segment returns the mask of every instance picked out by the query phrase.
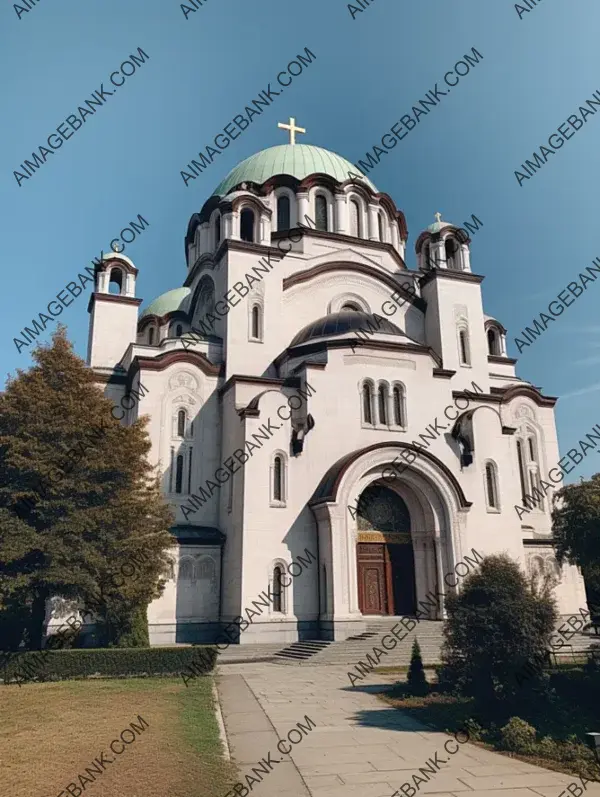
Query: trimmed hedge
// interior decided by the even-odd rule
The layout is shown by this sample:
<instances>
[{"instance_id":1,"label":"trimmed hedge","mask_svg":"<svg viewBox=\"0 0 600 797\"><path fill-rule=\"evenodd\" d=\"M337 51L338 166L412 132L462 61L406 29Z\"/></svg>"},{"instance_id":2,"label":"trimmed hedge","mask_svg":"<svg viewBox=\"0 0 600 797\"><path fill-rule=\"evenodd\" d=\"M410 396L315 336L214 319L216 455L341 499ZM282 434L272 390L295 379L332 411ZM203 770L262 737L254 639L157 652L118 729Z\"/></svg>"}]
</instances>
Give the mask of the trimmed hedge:
<instances>
[{"instance_id":1,"label":"trimmed hedge","mask_svg":"<svg viewBox=\"0 0 600 797\"><path fill-rule=\"evenodd\" d=\"M199 645L188 647L116 648L27 651L10 657L2 673L4 683L23 683L31 681L54 681L93 677L172 676L177 676L192 665L196 674L206 674L214 670L217 654L216 646Z\"/></svg>"}]
</instances>

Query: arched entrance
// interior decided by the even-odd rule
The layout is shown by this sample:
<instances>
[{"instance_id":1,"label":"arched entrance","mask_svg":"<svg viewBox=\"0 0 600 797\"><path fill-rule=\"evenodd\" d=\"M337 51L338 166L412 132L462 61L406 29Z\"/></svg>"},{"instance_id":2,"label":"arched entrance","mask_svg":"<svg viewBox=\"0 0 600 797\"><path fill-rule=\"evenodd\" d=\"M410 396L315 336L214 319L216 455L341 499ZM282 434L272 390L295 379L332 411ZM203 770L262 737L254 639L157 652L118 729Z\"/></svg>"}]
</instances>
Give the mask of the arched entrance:
<instances>
[{"instance_id":1,"label":"arched entrance","mask_svg":"<svg viewBox=\"0 0 600 797\"><path fill-rule=\"evenodd\" d=\"M357 504L357 528L358 532L356 549L358 598L359 609L363 615L413 615L416 611L416 590L414 554L411 532L410 514L405 502L394 490L379 484L372 484L363 491Z\"/></svg>"}]
</instances>

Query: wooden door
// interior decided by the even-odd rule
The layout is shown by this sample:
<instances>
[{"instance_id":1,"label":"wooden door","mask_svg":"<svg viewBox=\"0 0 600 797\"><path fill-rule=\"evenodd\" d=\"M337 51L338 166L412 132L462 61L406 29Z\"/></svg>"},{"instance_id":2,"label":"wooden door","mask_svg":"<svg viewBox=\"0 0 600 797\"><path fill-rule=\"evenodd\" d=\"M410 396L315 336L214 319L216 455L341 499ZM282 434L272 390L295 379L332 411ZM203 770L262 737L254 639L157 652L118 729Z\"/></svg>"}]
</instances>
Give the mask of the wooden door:
<instances>
[{"instance_id":1,"label":"wooden door","mask_svg":"<svg viewBox=\"0 0 600 797\"><path fill-rule=\"evenodd\" d=\"M385 545L377 543L358 543L357 548L358 587L359 607L362 613L367 615L378 614L387 614L388 610L387 603Z\"/></svg>"}]
</instances>

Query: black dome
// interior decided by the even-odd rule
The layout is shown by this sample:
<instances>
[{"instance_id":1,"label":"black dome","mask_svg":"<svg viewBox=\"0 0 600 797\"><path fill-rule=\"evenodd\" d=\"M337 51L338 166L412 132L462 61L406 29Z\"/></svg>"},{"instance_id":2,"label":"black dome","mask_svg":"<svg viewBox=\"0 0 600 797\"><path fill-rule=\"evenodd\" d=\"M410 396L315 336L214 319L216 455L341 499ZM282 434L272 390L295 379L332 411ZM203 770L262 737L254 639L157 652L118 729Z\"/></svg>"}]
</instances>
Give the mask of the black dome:
<instances>
[{"instance_id":1,"label":"black dome","mask_svg":"<svg viewBox=\"0 0 600 797\"><path fill-rule=\"evenodd\" d=\"M376 320L373 315L361 311L345 310L329 314L309 324L297 333L289 347L293 347L305 343L313 339L328 336L340 336L361 328L366 334L384 334L404 336L403 332L395 325L379 315Z\"/></svg>"}]
</instances>

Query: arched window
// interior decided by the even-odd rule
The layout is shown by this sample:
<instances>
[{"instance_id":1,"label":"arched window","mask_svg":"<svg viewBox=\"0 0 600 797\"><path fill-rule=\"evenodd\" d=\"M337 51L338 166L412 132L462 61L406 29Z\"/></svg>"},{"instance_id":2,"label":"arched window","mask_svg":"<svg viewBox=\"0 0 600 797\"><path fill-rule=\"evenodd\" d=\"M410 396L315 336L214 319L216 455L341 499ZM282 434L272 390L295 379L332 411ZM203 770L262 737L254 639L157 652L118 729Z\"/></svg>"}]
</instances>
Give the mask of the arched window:
<instances>
[{"instance_id":1,"label":"arched window","mask_svg":"<svg viewBox=\"0 0 600 797\"><path fill-rule=\"evenodd\" d=\"M430 269L434 266L431 261L431 248L429 243L427 243L423 246L422 253L422 268L426 270Z\"/></svg>"},{"instance_id":2,"label":"arched window","mask_svg":"<svg viewBox=\"0 0 600 797\"><path fill-rule=\"evenodd\" d=\"M180 560L179 569L179 575L178 573L179 580L192 580L193 576L193 562L188 558Z\"/></svg>"},{"instance_id":3,"label":"arched window","mask_svg":"<svg viewBox=\"0 0 600 797\"><path fill-rule=\"evenodd\" d=\"M384 230L383 221L383 217L381 213L379 213L378 216L378 225L379 239L382 243L383 242L385 241Z\"/></svg>"},{"instance_id":4,"label":"arched window","mask_svg":"<svg viewBox=\"0 0 600 797\"><path fill-rule=\"evenodd\" d=\"M240 234L241 240L249 242L254 242L255 238L254 232L255 222L255 215L253 210L249 208L245 208L241 213L240 220Z\"/></svg>"},{"instance_id":5,"label":"arched window","mask_svg":"<svg viewBox=\"0 0 600 797\"><path fill-rule=\"evenodd\" d=\"M110 272L109 283L108 288L108 292L115 295L121 295L123 292L123 271L119 268L113 267Z\"/></svg>"},{"instance_id":6,"label":"arched window","mask_svg":"<svg viewBox=\"0 0 600 797\"><path fill-rule=\"evenodd\" d=\"M214 229L215 249L220 245L221 239L221 214L219 213L215 219L214 225Z\"/></svg>"},{"instance_id":7,"label":"arched window","mask_svg":"<svg viewBox=\"0 0 600 797\"><path fill-rule=\"evenodd\" d=\"M518 461L520 480L522 501L524 502L526 499L527 490L526 483L527 485L526 473L523 449L523 445L521 440L517 440L516 444L517 450Z\"/></svg>"},{"instance_id":8,"label":"arched window","mask_svg":"<svg viewBox=\"0 0 600 797\"><path fill-rule=\"evenodd\" d=\"M323 195L320 194L315 197L315 207L316 229L326 231L328 230L327 201Z\"/></svg>"},{"instance_id":9,"label":"arched window","mask_svg":"<svg viewBox=\"0 0 600 797\"><path fill-rule=\"evenodd\" d=\"M378 388L378 403L379 419L379 423L383 425L387 425L388 421L387 404L388 395L387 386L384 384L380 384Z\"/></svg>"},{"instance_id":10,"label":"arched window","mask_svg":"<svg viewBox=\"0 0 600 797\"><path fill-rule=\"evenodd\" d=\"M178 324L176 327L175 332L175 336L177 337L181 337L182 333L182 325Z\"/></svg>"},{"instance_id":11,"label":"arched window","mask_svg":"<svg viewBox=\"0 0 600 797\"><path fill-rule=\"evenodd\" d=\"M470 365L470 351L468 335L468 331L464 328L459 330L459 349L460 365Z\"/></svg>"},{"instance_id":12,"label":"arched window","mask_svg":"<svg viewBox=\"0 0 600 797\"><path fill-rule=\"evenodd\" d=\"M404 402L404 391L401 385L395 385L393 388L393 401L394 423L397 426L403 427L407 424L405 423Z\"/></svg>"},{"instance_id":13,"label":"arched window","mask_svg":"<svg viewBox=\"0 0 600 797\"><path fill-rule=\"evenodd\" d=\"M290 198L286 195L281 195L277 201L277 230L281 231L290 229Z\"/></svg>"},{"instance_id":14,"label":"arched window","mask_svg":"<svg viewBox=\"0 0 600 797\"><path fill-rule=\"evenodd\" d=\"M284 574L284 570L282 566L278 564L273 568L273 581L272 588L273 604L272 602L273 612L279 613L283 613L284 609L283 590L282 579Z\"/></svg>"},{"instance_id":15,"label":"arched window","mask_svg":"<svg viewBox=\"0 0 600 797\"><path fill-rule=\"evenodd\" d=\"M186 413L184 409L180 409L178 412L177 423L177 437L184 437L185 435L186 417Z\"/></svg>"},{"instance_id":16,"label":"arched window","mask_svg":"<svg viewBox=\"0 0 600 797\"><path fill-rule=\"evenodd\" d=\"M283 501L283 461L281 455L276 455L274 459L273 468L273 499L279 502Z\"/></svg>"},{"instance_id":17,"label":"arched window","mask_svg":"<svg viewBox=\"0 0 600 797\"><path fill-rule=\"evenodd\" d=\"M350 202L351 222L351 235L360 238L362 237L362 226L361 209L357 200L351 198Z\"/></svg>"},{"instance_id":18,"label":"arched window","mask_svg":"<svg viewBox=\"0 0 600 797\"><path fill-rule=\"evenodd\" d=\"M251 338L255 340L262 340L262 313L261 308L257 303L252 307L251 314Z\"/></svg>"},{"instance_id":19,"label":"arched window","mask_svg":"<svg viewBox=\"0 0 600 797\"><path fill-rule=\"evenodd\" d=\"M543 508L543 501L541 483L539 474L538 449L536 440L534 434L528 433L525 441L526 449L527 469L529 476L530 497L529 502L541 509ZM526 508L529 505L525 504Z\"/></svg>"},{"instance_id":20,"label":"arched window","mask_svg":"<svg viewBox=\"0 0 600 797\"><path fill-rule=\"evenodd\" d=\"M155 331L154 327L150 327L149 329L148 336L148 344L152 346L154 343L155 335Z\"/></svg>"},{"instance_id":21,"label":"arched window","mask_svg":"<svg viewBox=\"0 0 600 797\"><path fill-rule=\"evenodd\" d=\"M357 305L353 303L344 303L341 308L341 311L347 311L360 312L361 308Z\"/></svg>"},{"instance_id":22,"label":"arched window","mask_svg":"<svg viewBox=\"0 0 600 797\"><path fill-rule=\"evenodd\" d=\"M373 424L373 415L372 400L373 394L371 382L365 382L362 389L363 407L363 421L368 424Z\"/></svg>"},{"instance_id":23,"label":"arched window","mask_svg":"<svg viewBox=\"0 0 600 797\"><path fill-rule=\"evenodd\" d=\"M487 332L488 350L489 354L495 356L500 356L500 348L499 346L498 335L495 329L489 328Z\"/></svg>"},{"instance_id":24,"label":"arched window","mask_svg":"<svg viewBox=\"0 0 600 797\"><path fill-rule=\"evenodd\" d=\"M499 510L498 491L496 468L493 462L487 462L485 466L485 475L486 497L487 509Z\"/></svg>"},{"instance_id":25,"label":"arched window","mask_svg":"<svg viewBox=\"0 0 600 797\"><path fill-rule=\"evenodd\" d=\"M197 313L201 321L210 313L214 313L215 295L214 285L212 281L209 277L203 277L200 285L197 306Z\"/></svg>"},{"instance_id":26,"label":"arched window","mask_svg":"<svg viewBox=\"0 0 600 797\"><path fill-rule=\"evenodd\" d=\"M196 579L215 580L215 564L213 559L205 556L195 562L194 575Z\"/></svg>"},{"instance_id":27,"label":"arched window","mask_svg":"<svg viewBox=\"0 0 600 797\"><path fill-rule=\"evenodd\" d=\"M182 493L183 483L183 474L184 458L182 455L178 455L176 459L176 470L175 491L178 495Z\"/></svg>"},{"instance_id":28,"label":"arched window","mask_svg":"<svg viewBox=\"0 0 600 797\"><path fill-rule=\"evenodd\" d=\"M458 246L455 239L451 237L448 237L445 242L446 265L449 270L460 270L458 259Z\"/></svg>"}]
</instances>

